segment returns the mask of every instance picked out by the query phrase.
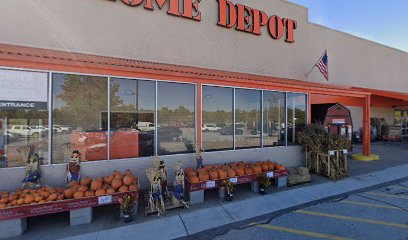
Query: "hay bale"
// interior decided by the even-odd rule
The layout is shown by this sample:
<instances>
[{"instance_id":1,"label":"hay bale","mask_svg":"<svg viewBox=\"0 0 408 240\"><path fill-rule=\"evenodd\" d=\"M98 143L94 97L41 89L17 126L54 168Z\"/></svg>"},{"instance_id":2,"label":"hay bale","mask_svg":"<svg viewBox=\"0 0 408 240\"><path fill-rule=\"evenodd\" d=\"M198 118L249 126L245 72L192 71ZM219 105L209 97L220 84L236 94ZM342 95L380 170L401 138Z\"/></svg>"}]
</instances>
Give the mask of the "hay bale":
<instances>
[{"instance_id":1,"label":"hay bale","mask_svg":"<svg viewBox=\"0 0 408 240\"><path fill-rule=\"evenodd\" d=\"M288 178L288 185L291 186L304 183L310 182L311 179L310 175L306 176L294 175L289 175Z\"/></svg>"},{"instance_id":2,"label":"hay bale","mask_svg":"<svg viewBox=\"0 0 408 240\"><path fill-rule=\"evenodd\" d=\"M305 167L300 167L298 168L297 169L297 174L301 176L309 176L309 169Z\"/></svg>"}]
</instances>

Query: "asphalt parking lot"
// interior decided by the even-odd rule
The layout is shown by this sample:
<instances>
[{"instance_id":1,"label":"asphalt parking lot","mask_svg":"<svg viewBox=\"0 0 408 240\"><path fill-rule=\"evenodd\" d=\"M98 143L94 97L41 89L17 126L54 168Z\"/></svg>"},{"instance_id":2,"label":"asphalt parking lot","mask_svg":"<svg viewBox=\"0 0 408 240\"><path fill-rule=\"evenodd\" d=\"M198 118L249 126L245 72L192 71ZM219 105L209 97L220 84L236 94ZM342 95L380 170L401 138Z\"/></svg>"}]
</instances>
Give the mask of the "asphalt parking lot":
<instances>
[{"instance_id":1,"label":"asphalt parking lot","mask_svg":"<svg viewBox=\"0 0 408 240\"><path fill-rule=\"evenodd\" d=\"M345 239L396 240L408 240L408 181L390 186L381 188L371 191L352 195L342 199L338 199L288 213L271 219L267 219L235 229L214 238L215 240L244 239L303 239L326 239L341 240Z\"/></svg>"}]
</instances>

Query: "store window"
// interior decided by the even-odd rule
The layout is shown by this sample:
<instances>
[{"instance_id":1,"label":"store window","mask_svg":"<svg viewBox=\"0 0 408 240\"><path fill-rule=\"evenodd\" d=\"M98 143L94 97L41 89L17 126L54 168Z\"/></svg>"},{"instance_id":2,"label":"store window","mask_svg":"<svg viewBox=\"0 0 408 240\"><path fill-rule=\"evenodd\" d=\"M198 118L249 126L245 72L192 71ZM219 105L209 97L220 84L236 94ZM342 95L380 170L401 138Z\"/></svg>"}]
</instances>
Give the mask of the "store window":
<instances>
[{"instance_id":1,"label":"store window","mask_svg":"<svg viewBox=\"0 0 408 240\"><path fill-rule=\"evenodd\" d=\"M110 78L110 92L111 96L110 101L110 153L110 159L134 158L154 155L155 111L155 81L149 81L128 79Z\"/></svg>"},{"instance_id":2,"label":"store window","mask_svg":"<svg viewBox=\"0 0 408 240\"><path fill-rule=\"evenodd\" d=\"M108 145L107 122L108 98L108 79L104 77L67 74L53 74L52 85L53 110L52 114L53 120L52 148L53 150L52 155L53 163L62 163L68 160L69 156L74 149L80 151L80 161L86 161L107 160Z\"/></svg>"},{"instance_id":3,"label":"store window","mask_svg":"<svg viewBox=\"0 0 408 240\"><path fill-rule=\"evenodd\" d=\"M31 153L37 155L40 164L48 164L48 74L36 72L5 70L0 70L0 168L25 166L28 157Z\"/></svg>"},{"instance_id":4,"label":"store window","mask_svg":"<svg viewBox=\"0 0 408 240\"><path fill-rule=\"evenodd\" d=\"M166 82L157 82L157 106L158 116L157 135L158 153L159 155L194 152L195 136L195 85L191 84L186 84Z\"/></svg>"},{"instance_id":5,"label":"store window","mask_svg":"<svg viewBox=\"0 0 408 240\"><path fill-rule=\"evenodd\" d=\"M205 151L224 150L233 149L233 89L224 87L203 86L202 91L202 123L203 121L202 132L203 146Z\"/></svg>"},{"instance_id":6,"label":"store window","mask_svg":"<svg viewBox=\"0 0 408 240\"><path fill-rule=\"evenodd\" d=\"M235 92L235 144L236 148L242 148L261 147L261 91L257 90L241 89L236 89Z\"/></svg>"},{"instance_id":7,"label":"store window","mask_svg":"<svg viewBox=\"0 0 408 240\"><path fill-rule=\"evenodd\" d=\"M297 140L299 135L305 128L307 124L307 112L306 114L307 106L306 95L298 93L288 93L287 105L288 117L288 145L297 144Z\"/></svg>"},{"instance_id":8,"label":"store window","mask_svg":"<svg viewBox=\"0 0 408 240\"><path fill-rule=\"evenodd\" d=\"M286 132L285 123L286 119L285 104L286 98L285 93L279 92L268 91L264 91L263 94L263 146L267 147L274 146L285 146L285 130Z\"/></svg>"}]
</instances>

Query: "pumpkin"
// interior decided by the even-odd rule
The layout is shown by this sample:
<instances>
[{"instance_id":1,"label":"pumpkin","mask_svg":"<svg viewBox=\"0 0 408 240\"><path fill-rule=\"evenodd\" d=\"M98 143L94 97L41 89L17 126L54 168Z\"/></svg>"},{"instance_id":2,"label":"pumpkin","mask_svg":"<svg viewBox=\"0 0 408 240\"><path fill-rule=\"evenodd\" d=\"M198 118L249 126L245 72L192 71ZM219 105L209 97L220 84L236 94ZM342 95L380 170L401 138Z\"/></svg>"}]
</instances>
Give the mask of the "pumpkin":
<instances>
[{"instance_id":1,"label":"pumpkin","mask_svg":"<svg viewBox=\"0 0 408 240\"><path fill-rule=\"evenodd\" d=\"M24 188L23 193L27 193L25 194L30 193L30 189L25 189ZM7 193L6 192L6 194L7 194Z\"/></svg>"},{"instance_id":2,"label":"pumpkin","mask_svg":"<svg viewBox=\"0 0 408 240\"><path fill-rule=\"evenodd\" d=\"M53 201L57 200L58 194L57 193L54 193L50 194L50 195L47 199L47 201Z\"/></svg>"},{"instance_id":3,"label":"pumpkin","mask_svg":"<svg viewBox=\"0 0 408 240\"><path fill-rule=\"evenodd\" d=\"M199 182L199 178L196 176L193 176L189 177L190 182L193 183L198 183Z\"/></svg>"},{"instance_id":4,"label":"pumpkin","mask_svg":"<svg viewBox=\"0 0 408 240\"><path fill-rule=\"evenodd\" d=\"M212 180L217 180L218 178L218 172L215 170L211 170L209 173L211 181Z\"/></svg>"},{"instance_id":5,"label":"pumpkin","mask_svg":"<svg viewBox=\"0 0 408 240\"><path fill-rule=\"evenodd\" d=\"M131 185L133 180L133 177L130 175L126 175L123 179L123 183L127 186Z\"/></svg>"},{"instance_id":6,"label":"pumpkin","mask_svg":"<svg viewBox=\"0 0 408 240\"><path fill-rule=\"evenodd\" d=\"M236 168L235 171L237 176L241 176L245 175L245 172L243 168Z\"/></svg>"},{"instance_id":7,"label":"pumpkin","mask_svg":"<svg viewBox=\"0 0 408 240\"><path fill-rule=\"evenodd\" d=\"M189 178L193 176L197 176L197 173L194 171L190 171L192 172L189 172L185 175Z\"/></svg>"},{"instance_id":8,"label":"pumpkin","mask_svg":"<svg viewBox=\"0 0 408 240\"><path fill-rule=\"evenodd\" d=\"M268 163L266 162L264 162L261 164L262 172L267 172L269 170Z\"/></svg>"},{"instance_id":9,"label":"pumpkin","mask_svg":"<svg viewBox=\"0 0 408 240\"><path fill-rule=\"evenodd\" d=\"M87 185L83 185L79 187L78 190L81 191L86 192L88 190L88 186Z\"/></svg>"},{"instance_id":10,"label":"pumpkin","mask_svg":"<svg viewBox=\"0 0 408 240\"><path fill-rule=\"evenodd\" d=\"M58 202L59 201L64 199L64 195L63 194L59 194L57 197Z\"/></svg>"},{"instance_id":11,"label":"pumpkin","mask_svg":"<svg viewBox=\"0 0 408 240\"><path fill-rule=\"evenodd\" d=\"M123 184L122 180L118 178L114 177L116 178L113 180L111 185L113 189L114 188L116 190L120 188Z\"/></svg>"},{"instance_id":12,"label":"pumpkin","mask_svg":"<svg viewBox=\"0 0 408 240\"><path fill-rule=\"evenodd\" d=\"M103 177L103 180L105 183L110 185L111 184L113 179L114 179L114 175L107 175Z\"/></svg>"},{"instance_id":13,"label":"pumpkin","mask_svg":"<svg viewBox=\"0 0 408 240\"><path fill-rule=\"evenodd\" d=\"M250 168L252 168L254 174L257 174L262 172L262 171L261 167L257 165L254 165Z\"/></svg>"},{"instance_id":14,"label":"pumpkin","mask_svg":"<svg viewBox=\"0 0 408 240\"><path fill-rule=\"evenodd\" d=\"M27 194L25 198L24 199L24 204L30 204L34 202L34 198L31 194Z\"/></svg>"},{"instance_id":15,"label":"pumpkin","mask_svg":"<svg viewBox=\"0 0 408 240\"><path fill-rule=\"evenodd\" d=\"M105 183L102 187L102 189L106 190L111 187L110 185L106 184Z\"/></svg>"},{"instance_id":16,"label":"pumpkin","mask_svg":"<svg viewBox=\"0 0 408 240\"><path fill-rule=\"evenodd\" d=\"M73 188L73 187L77 187L79 185L78 181L73 181L69 183L68 182L68 187Z\"/></svg>"},{"instance_id":17,"label":"pumpkin","mask_svg":"<svg viewBox=\"0 0 408 240\"><path fill-rule=\"evenodd\" d=\"M227 172L225 170L221 169L218 170L218 175L220 179L223 179L227 177Z\"/></svg>"},{"instance_id":18,"label":"pumpkin","mask_svg":"<svg viewBox=\"0 0 408 240\"><path fill-rule=\"evenodd\" d=\"M268 162L268 170L271 171L275 170L275 164L272 162Z\"/></svg>"},{"instance_id":19,"label":"pumpkin","mask_svg":"<svg viewBox=\"0 0 408 240\"><path fill-rule=\"evenodd\" d=\"M197 168L198 175L201 173L207 173L207 170L204 168L199 168L198 170Z\"/></svg>"},{"instance_id":20,"label":"pumpkin","mask_svg":"<svg viewBox=\"0 0 408 240\"><path fill-rule=\"evenodd\" d=\"M91 190L95 191L101 188L102 186L102 181L99 177L99 179L96 179L91 182Z\"/></svg>"},{"instance_id":21,"label":"pumpkin","mask_svg":"<svg viewBox=\"0 0 408 240\"><path fill-rule=\"evenodd\" d=\"M128 192L129 191L128 186L124 185L122 185L119 189L118 191L122 193L124 192Z\"/></svg>"},{"instance_id":22,"label":"pumpkin","mask_svg":"<svg viewBox=\"0 0 408 240\"><path fill-rule=\"evenodd\" d=\"M38 203L39 202L44 199L43 198L41 195L37 195L34 199L34 201Z\"/></svg>"},{"instance_id":23,"label":"pumpkin","mask_svg":"<svg viewBox=\"0 0 408 240\"><path fill-rule=\"evenodd\" d=\"M186 175L190 172L191 172L195 171L191 168L193 167L188 167L184 169L184 171Z\"/></svg>"},{"instance_id":24,"label":"pumpkin","mask_svg":"<svg viewBox=\"0 0 408 240\"><path fill-rule=\"evenodd\" d=\"M124 176L118 171L115 171L114 175L114 179L115 178L123 179Z\"/></svg>"},{"instance_id":25,"label":"pumpkin","mask_svg":"<svg viewBox=\"0 0 408 240\"><path fill-rule=\"evenodd\" d=\"M245 175L249 175L253 174L253 170L251 168L247 167L244 169Z\"/></svg>"},{"instance_id":26,"label":"pumpkin","mask_svg":"<svg viewBox=\"0 0 408 240\"><path fill-rule=\"evenodd\" d=\"M128 175L133 176L133 172L129 169L128 169L125 171L125 175Z\"/></svg>"},{"instance_id":27,"label":"pumpkin","mask_svg":"<svg viewBox=\"0 0 408 240\"><path fill-rule=\"evenodd\" d=\"M7 205L4 203L0 203L0 209L2 209L6 208Z\"/></svg>"},{"instance_id":28,"label":"pumpkin","mask_svg":"<svg viewBox=\"0 0 408 240\"><path fill-rule=\"evenodd\" d=\"M103 189L97 189L99 190L95 191L95 196L102 196L106 194L106 191Z\"/></svg>"},{"instance_id":29,"label":"pumpkin","mask_svg":"<svg viewBox=\"0 0 408 240\"><path fill-rule=\"evenodd\" d=\"M133 176L132 184L138 184L138 178L135 176Z\"/></svg>"},{"instance_id":30,"label":"pumpkin","mask_svg":"<svg viewBox=\"0 0 408 240\"><path fill-rule=\"evenodd\" d=\"M92 181L90 177L85 177L84 179L83 177L80 183L82 186L89 186L90 185Z\"/></svg>"},{"instance_id":31,"label":"pumpkin","mask_svg":"<svg viewBox=\"0 0 408 240\"><path fill-rule=\"evenodd\" d=\"M11 206L16 206L17 204L17 200L14 200L9 203Z\"/></svg>"},{"instance_id":32,"label":"pumpkin","mask_svg":"<svg viewBox=\"0 0 408 240\"><path fill-rule=\"evenodd\" d=\"M65 189L63 193L65 198L68 199L72 198L74 194L75 190L73 189Z\"/></svg>"},{"instance_id":33,"label":"pumpkin","mask_svg":"<svg viewBox=\"0 0 408 240\"><path fill-rule=\"evenodd\" d=\"M282 165L278 164L276 167L277 170L281 170L279 171L285 170L285 167Z\"/></svg>"},{"instance_id":34,"label":"pumpkin","mask_svg":"<svg viewBox=\"0 0 408 240\"><path fill-rule=\"evenodd\" d=\"M93 197L95 195L94 191L86 191L84 195L86 197Z\"/></svg>"},{"instance_id":35,"label":"pumpkin","mask_svg":"<svg viewBox=\"0 0 408 240\"><path fill-rule=\"evenodd\" d=\"M138 191L138 186L135 184L129 186L129 191Z\"/></svg>"},{"instance_id":36,"label":"pumpkin","mask_svg":"<svg viewBox=\"0 0 408 240\"><path fill-rule=\"evenodd\" d=\"M80 199L84 197L84 192L80 191L76 191L73 196L75 200L76 199Z\"/></svg>"},{"instance_id":37,"label":"pumpkin","mask_svg":"<svg viewBox=\"0 0 408 240\"><path fill-rule=\"evenodd\" d=\"M3 193L2 195L1 193L1 198L9 198L10 195L7 193Z\"/></svg>"},{"instance_id":38,"label":"pumpkin","mask_svg":"<svg viewBox=\"0 0 408 240\"><path fill-rule=\"evenodd\" d=\"M50 193L47 191L45 190L39 193L41 194L39 195L43 196L44 199L47 199L49 197Z\"/></svg>"},{"instance_id":39,"label":"pumpkin","mask_svg":"<svg viewBox=\"0 0 408 240\"><path fill-rule=\"evenodd\" d=\"M21 193L20 196L20 198L25 198L27 194L28 193Z\"/></svg>"},{"instance_id":40,"label":"pumpkin","mask_svg":"<svg viewBox=\"0 0 408 240\"><path fill-rule=\"evenodd\" d=\"M229 168L228 170L227 168L227 173L228 177L231 177L229 178L234 177L236 176L236 175L235 171L233 169Z\"/></svg>"},{"instance_id":41,"label":"pumpkin","mask_svg":"<svg viewBox=\"0 0 408 240\"><path fill-rule=\"evenodd\" d=\"M209 171L214 167L210 164L206 165L203 167L208 171Z\"/></svg>"},{"instance_id":42,"label":"pumpkin","mask_svg":"<svg viewBox=\"0 0 408 240\"><path fill-rule=\"evenodd\" d=\"M199 180L202 181L208 181L209 179L209 174L206 172L203 172L199 173Z\"/></svg>"},{"instance_id":43,"label":"pumpkin","mask_svg":"<svg viewBox=\"0 0 408 240\"><path fill-rule=\"evenodd\" d=\"M0 199L0 203L8 204L7 203L9 202L9 198L8 197L6 198L2 198Z\"/></svg>"},{"instance_id":44,"label":"pumpkin","mask_svg":"<svg viewBox=\"0 0 408 240\"><path fill-rule=\"evenodd\" d=\"M42 200L38 202L38 204L42 204L47 202L44 200Z\"/></svg>"},{"instance_id":45,"label":"pumpkin","mask_svg":"<svg viewBox=\"0 0 408 240\"><path fill-rule=\"evenodd\" d=\"M24 204L24 198L20 198L17 200L17 204L20 205Z\"/></svg>"},{"instance_id":46,"label":"pumpkin","mask_svg":"<svg viewBox=\"0 0 408 240\"><path fill-rule=\"evenodd\" d=\"M117 191L116 190L112 188L108 188L106 191L106 194L113 194Z\"/></svg>"}]
</instances>

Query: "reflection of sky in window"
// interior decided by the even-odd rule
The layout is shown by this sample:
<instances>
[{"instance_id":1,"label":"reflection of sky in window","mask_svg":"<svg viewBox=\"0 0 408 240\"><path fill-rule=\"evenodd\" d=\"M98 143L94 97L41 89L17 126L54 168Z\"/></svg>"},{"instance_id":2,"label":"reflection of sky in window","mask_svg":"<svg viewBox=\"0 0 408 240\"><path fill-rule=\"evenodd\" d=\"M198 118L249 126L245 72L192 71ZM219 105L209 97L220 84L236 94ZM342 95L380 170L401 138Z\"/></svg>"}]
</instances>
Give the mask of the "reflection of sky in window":
<instances>
[{"instance_id":1,"label":"reflection of sky in window","mask_svg":"<svg viewBox=\"0 0 408 240\"><path fill-rule=\"evenodd\" d=\"M236 104L236 108L242 110L248 111L255 110L260 110L260 91L258 90L238 89L236 89L236 94L235 92L236 98L235 102Z\"/></svg>"},{"instance_id":2,"label":"reflection of sky in window","mask_svg":"<svg viewBox=\"0 0 408 240\"><path fill-rule=\"evenodd\" d=\"M215 111L219 110L221 111L223 110L227 112L232 112L233 98L233 92L232 88L216 87L207 86L203 86L203 91L202 95L203 99L203 111Z\"/></svg>"},{"instance_id":3,"label":"reflection of sky in window","mask_svg":"<svg viewBox=\"0 0 408 240\"><path fill-rule=\"evenodd\" d=\"M263 95L264 99L264 108L270 107L283 106L284 106L285 100L285 93L279 92L268 91L264 91Z\"/></svg>"},{"instance_id":4,"label":"reflection of sky in window","mask_svg":"<svg viewBox=\"0 0 408 240\"><path fill-rule=\"evenodd\" d=\"M292 106L295 105L296 109L299 109L305 111L306 109L306 96L305 94L295 93L288 93L288 108L291 108L292 110Z\"/></svg>"},{"instance_id":5,"label":"reflection of sky in window","mask_svg":"<svg viewBox=\"0 0 408 240\"><path fill-rule=\"evenodd\" d=\"M111 87L119 83L119 89L116 95L123 101L123 105L126 106L126 105L135 106L136 102L136 94L138 97L138 103L139 109L150 110L155 110L155 81L149 81L129 79L123 79L111 78Z\"/></svg>"},{"instance_id":6,"label":"reflection of sky in window","mask_svg":"<svg viewBox=\"0 0 408 240\"><path fill-rule=\"evenodd\" d=\"M170 83L164 82L158 82L158 97L157 95L158 103L158 110L164 107L174 110L182 106L193 112L195 108L195 85L191 84Z\"/></svg>"}]
</instances>

